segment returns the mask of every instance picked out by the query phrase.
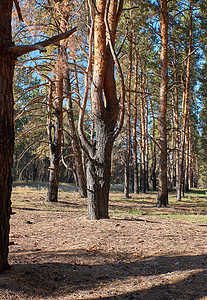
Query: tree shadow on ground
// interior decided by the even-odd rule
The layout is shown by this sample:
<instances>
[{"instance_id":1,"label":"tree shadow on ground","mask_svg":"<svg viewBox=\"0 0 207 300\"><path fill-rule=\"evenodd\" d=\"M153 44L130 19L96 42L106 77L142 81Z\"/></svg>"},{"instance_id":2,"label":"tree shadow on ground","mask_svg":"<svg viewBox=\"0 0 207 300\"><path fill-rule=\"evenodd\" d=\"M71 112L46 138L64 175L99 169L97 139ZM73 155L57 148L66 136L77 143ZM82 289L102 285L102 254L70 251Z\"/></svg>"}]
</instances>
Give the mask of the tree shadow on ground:
<instances>
[{"instance_id":1,"label":"tree shadow on ground","mask_svg":"<svg viewBox=\"0 0 207 300\"><path fill-rule=\"evenodd\" d=\"M203 286L202 292L199 287L200 286L199 279L206 277L206 270L195 275L191 275L185 279L178 281L173 284L165 283L164 282L159 285L154 286L150 288L132 292L124 293L118 294L120 295L104 297L104 299L111 300L117 300L121 299L132 300L185 300L193 300L206 299L207 293L207 287ZM100 299L100 297L92 299L95 300ZM197 288L192 288L193 285L197 286Z\"/></svg>"},{"instance_id":2,"label":"tree shadow on ground","mask_svg":"<svg viewBox=\"0 0 207 300\"><path fill-rule=\"evenodd\" d=\"M115 253L114 255L100 251L91 251L82 249L71 251L55 251L49 252L38 249L38 253L30 252L26 254L19 253L12 258L20 262L11 266L11 269L4 274L0 276L0 295L9 291L12 293L22 293L28 298L39 297L43 298L50 297L59 297L63 296L68 297L73 293L77 291L85 292L91 290L92 291L100 286L106 286L118 280L120 289L115 294L109 288L107 294L103 299L159 299L166 300L179 299L194 300L207 296L207 255L189 256L153 256L148 258L134 257L132 258L130 253ZM121 287L127 279L133 282L133 292L120 292ZM140 283L143 279L148 281L150 287L146 288Z\"/></svg>"}]
</instances>

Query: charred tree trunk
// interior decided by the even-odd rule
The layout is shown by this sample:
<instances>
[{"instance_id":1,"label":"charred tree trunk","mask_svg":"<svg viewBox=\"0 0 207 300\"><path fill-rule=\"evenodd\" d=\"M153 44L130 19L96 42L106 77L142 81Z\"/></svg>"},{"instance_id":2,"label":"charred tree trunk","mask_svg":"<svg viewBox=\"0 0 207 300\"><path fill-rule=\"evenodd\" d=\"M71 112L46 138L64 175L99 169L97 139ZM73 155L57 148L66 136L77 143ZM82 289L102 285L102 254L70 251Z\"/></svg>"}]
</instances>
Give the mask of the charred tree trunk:
<instances>
[{"instance_id":1,"label":"charred tree trunk","mask_svg":"<svg viewBox=\"0 0 207 300\"><path fill-rule=\"evenodd\" d=\"M161 32L161 74L160 97L160 108L158 124L159 136L160 151L159 172L158 200L157 205L159 207L168 205L168 198L167 175L167 142L166 121L167 101L168 79L168 52L167 48L168 44L168 13L167 0L161 0L160 28Z\"/></svg>"}]
</instances>

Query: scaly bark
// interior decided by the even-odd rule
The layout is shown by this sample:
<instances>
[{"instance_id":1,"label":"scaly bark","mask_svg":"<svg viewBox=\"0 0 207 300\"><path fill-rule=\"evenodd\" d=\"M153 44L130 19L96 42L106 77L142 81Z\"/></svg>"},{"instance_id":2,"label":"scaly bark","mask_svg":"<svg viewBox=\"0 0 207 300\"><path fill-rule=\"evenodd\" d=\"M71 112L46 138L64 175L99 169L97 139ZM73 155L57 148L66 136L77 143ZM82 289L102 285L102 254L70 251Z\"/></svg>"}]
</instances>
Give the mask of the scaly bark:
<instances>
[{"instance_id":1,"label":"scaly bark","mask_svg":"<svg viewBox=\"0 0 207 300\"><path fill-rule=\"evenodd\" d=\"M139 185L138 170L137 151L137 96L138 78L138 60L136 50L135 52L135 70L134 74L135 79L134 84L134 108L133 127L133 134L132 132L133 138L133 163L134 181L134 192L135 194L139 194Z\"/></svg>"},{"instance_id":2,"label":"scaly bark","mask_svg":"<svg viewBox=\"0 0 207 300\"><path fill-rule=\"evenodd\" d=\"M145 125L146 120L145 113L146 113L145 108L144 89L144 79L143 68L142 63L141 56L139 53L140 76L140 93L141 91L140 98L141 117L140 128L140 135L141 153L140 176L140 188L143 193L146 193L146 138L145 134L146 124Z\"/></svg>"},{"instance_id":3,"label":"scaly bark","mask_svg":"<svg viewBox=\"0 0 207 300\"><path fill-rule=\"evenodd\" d=\"M11 201L10 199L12 187L12 171L14 147L14 139L13 96L13 90L12 90L15 61L17 57L43 47L45 47L55 42L67 37L73 33L75 29L62 35L57 36L43 42L33 45L14 46L11 33L11 20L13 0L1 0L0 3L0 79L0 145L0 188L1 192L0 203L0 273L8 268L8 256L9 234L9 224L11 208Z\"/></svg>"},{"instance_id":4,"label":"scaly bark","mask_svg":"<svg viewBox=\"0 0 207 300\"><path fill-rule=\"evenodd\" d=\"M58 200L58 196L59 174L59 168L61 151L62 131L63 113L62 109L63 97L63 74L61 70L61 66L59 64L58 69L56 74L55 89L55 101L54 105L55 109L55 122L53 126L54 130L54 136L52 137L51 131L50 132L49 145L50 155L49 160L50 158L49 177L49 184L48 188L47 201L50 202L57 202ZM59 52L59 61L61 56ZM50 130L51 130L51 125L50 126Z\"/></svg>"},{"instance_id":5,"label":"scaly bark","mask_svg":"<svg viewBox=\"0 0 207 300\"><path fill-rule=\"evenodd\" d=\"M187 64L186 77L186 81L185 83L183 79L183 85L184 89L183 91L182 116L183 124L182 122L181 135L180 151L179 166L179 174L177 192L177 201L181 201L182 191L184 195L184 182L185 182L184 178L185 172L184 168L185 160L186 136L189 120L189 101L190 81L191 63L192 41L192 13L191 0L190 3L190 15L189 42L188 53Z\"/></svg>"},{"instance_id":6,"label":"scaly bark","mask_svg":"<svg viewBox=\"0 0 207 300\"><path fill-rule=\"evenodd\" d=\"M11 203L10 199L12 187L12 171L14 147L14 132L13 109L13 90L12 92L13 75L16 57L8 51L8 47L12 46L11 26L12 0L1 0L0 5L0 189L1 193L0 200L0 273L8 268L8 263L7 259L8 255L9 235L9 224L11 208Z\"/></svg>"},{"instance_id":7,"label":"scaly bark","mask_svg":"<svg viewBox=\"0 0 207 300\"><path fill-rule=\"evenodd\" d=\"M149 191L149 179L148 175L149 161L149 146L148 129L148 113L149 113L147 97L146 98L146 93L147 89L145 87L144 89L144 96L145 114L145 130L144 128L145 134L144 133L145 139L145 181L146 191ZM144 76L145 80L145 85L146 87L146 75Z\"/></svg>"},{"instance_id":8,"label":"scaly bark","mask_svg":"<svg viewBox=\"0 0 207 300\"><path fill-rule=\"evenodd\" d=\"M159 138L160 150L159 173L158 198L157 205L159 207L168 205L168 198L167 175L167 143L166 122L167 102L168 80L168 13L167 0L161 0L160 26L161 36L161 52L160 56L161 60L161 74L160 97L160 109L158 123Z\"/></svg>"},{"instance_id":9,"label":"scaly bark","mask_svg":"<svg viewBox=\"0 0 207 300\"><path fill-rule=\"evenodd\" d=\"M131 148L131 88L132 68L132 34L130 34L129 37L129 69L128 78L127 91L128 89L127 96L127 111L126 109L127 115L126 123L127 141L125 157L125 170L124 174L125 174L124 194L124 198L129 198L129 184L130 168Z\"/></svg>"},{"instance_id":10,"label":"scaly bark","mask_svg":"<svg viewBox=\"0 0 207 300\"><path fill-rule=\"evenodd\" d=\"M179 165L180 159L180 144L179 125L179 118L178 99L178 91L177 80L178 82L177 73L177 55L176 50L175 43L173 43L173 52L174 60L173 64L174 70L174 80L175 84L174 93L173 114L174 127L175 133L175 152L175 174L176 190L176 194L178 199L179 197L179 183L180 177L179 173L180 169Z\"/></svg>"},{"instance_id":11,"label":"scaly bark","mask_svg":"<svg viewBox=\"0 0 207 300\"><path fill-rule=\"evenodd\" d=\"M68 73L65 79L65 83L67 95L66 103L67 107L68 121L69 130L71 137L71 144L74 157L75 170L77 178L78 189L80 194L80 196L85 198L87 197L87 193L86 176L85 171L83 167L82 157L82 153L77 134L75 126L73 108L71 96L71 88L70 77Z\"/></svg>"},{"instance_id":12,"label":"scaly bark","mask_svg":"<svg viewBox=\"0 0 207 300\"><path fill-rule=\"evenodd\" d=\"M121 113L122 118L118 126L119 130L115 130L119 114L119 101L117 97L115 80L114 75L114 60L117 65L117 69L121 79L121 92L122 106L124 102L124 97L123 78L118 61L115 55L113 47L115 43L115 36L117 24L119 16L117 8L117 1L114 0L106 3L106 0L97 0L96 4L94 26L94 55L93 74L91 92L92 114L94 123L95 137L95 145L90 143L86 138L83 132L83 114L85 110L88 88L88 75L86 79L85 91L82 109L79 120L79 134L83 145L88 155L87 174L87 188L88 210L88 218L93 219L108 218L108 206L111 171L111 159L113 144L116 137L123 123L123 109ZM87 76L90 71L89 64L87 70ZM121 0L119 7L123 5L123 1ZM109 27L106 32L106 26Z\"/></svg>"},{"instance_id":13,"label":"scaly bark","mask_svg":"<svg viewBox=\"0 0 207 300\"><path fill-rule=\"evenodd\" d=\"M149 98L150 104L150 108L152 117L153 125L152 129L153 139L152 155L152 159L151 176L150 176L152 183L153 187L153 191L156 191L157 181L156 172L157 158L156 151L155 134L155 118L153 109L152 104L152 100L150 96Z\"/></svg>"}]
</instances>

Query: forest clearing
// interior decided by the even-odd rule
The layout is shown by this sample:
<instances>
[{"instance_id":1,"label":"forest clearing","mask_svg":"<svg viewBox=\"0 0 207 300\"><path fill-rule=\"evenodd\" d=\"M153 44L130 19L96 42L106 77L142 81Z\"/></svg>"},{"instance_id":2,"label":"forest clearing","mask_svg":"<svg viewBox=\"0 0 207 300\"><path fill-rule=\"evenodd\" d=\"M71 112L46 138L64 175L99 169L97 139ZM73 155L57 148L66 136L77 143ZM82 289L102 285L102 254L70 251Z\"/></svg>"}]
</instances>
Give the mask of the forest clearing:
<instances>
[{"instance_id":1,"label":"forest clearing","mask_svg":"<svg viewBox=\"0 0 207 300\"><path fill-rule=\"evenodd\" d=\"M0 299L52 299L86 299L207 300L207 215L207 75L207 0L149 0L145 1L129 0L0 0Z\"/></svg>"},{"instance_id":2,"label":"forest clearing","mask_svg":"<svg viewBox=\"0 0 207 300\"><path fill-rule=\"evenodd\" d=\"M86 199L80 197L78 193L67 189L68 185L60 186L65 188L59 191L59 201L55 203L45 202L47 189L41 188L14 186L12 196L12 213L11 220L9 262L12 268L0 277L0 299L143 299L184 300L207 299L207 217L206 213L207 205L207 196L205 191L195 190L185 196L181 202L177 202L175 192L169 192L169 207L155 208L156 200L156 193L133 195L128 199L123 199L123 193L114 191L110 193L109 211L110 219L94 220L87 220L87 206Z\"/></svg>"}]
</instances>

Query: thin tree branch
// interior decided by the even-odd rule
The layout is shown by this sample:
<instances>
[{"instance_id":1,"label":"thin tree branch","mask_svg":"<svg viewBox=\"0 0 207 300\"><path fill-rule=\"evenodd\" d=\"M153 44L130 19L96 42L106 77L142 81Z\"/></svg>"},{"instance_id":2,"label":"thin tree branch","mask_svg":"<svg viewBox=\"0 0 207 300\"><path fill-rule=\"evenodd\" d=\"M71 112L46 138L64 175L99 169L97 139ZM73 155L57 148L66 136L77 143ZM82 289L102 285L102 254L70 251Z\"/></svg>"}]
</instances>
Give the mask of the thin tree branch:
<instances>
[{"instance_id":1,"label":"thin tree branch","mask_svg":"<svg viewBox=\"0 0 207 300\"><path fill-rule=\"evenodd\" d=\"M168 79L170 79L181 66L189 57L193 55L196 51L206 45L201 45L199 46L192 51L190 51L192 52L188 54L181 62L182 63L179 63L177 68L172 72Z\"/></svg>"},{"instance_id":2,"label":"thin tree branch","mask_svg":"<svg viewBox=\"0 0 207 300\"><path fill-rule=\"evenodd\" d=\"M117 27L121 14L123 10L123 8L124 0L120 0L118 9L116 19L116 27Z\"/></svg>"},{"instance_id":3,"label":"thin tree branch","mask_svg":"<svg viewBox=\"0 0 207 300\"><path fill-rule=\"evenodd\" d=\"M19 20L19 21L24 22L21 12L21 10L19 4L17 0L14 0L15 5L17 12Z\"/></svg>"},{"instance_id":4,"label":"thin tree branch","mask_svg":"<svg viewBox=\"0 0 207 300\"><path fill-rule=\"evenodd\" d=\"M127 8L123 8L123 11L127 11L135 9L140 9L140 6L132 6L134 7Z\"/></svg>"},{"instance_id":5,"label":"thin tree branch","mask_svg":"<svg viewBox=\"0 0 207 300\"><path fill-rule=\"evenodd\" d=\"M160 151L161 149L160 144L149 134L146 135L155 143L155 144L159 149Z\"/></svg>"},{"instance_id":6,"label":"thin tree branch","mask_svg":"<svg viewBox=\"0 0 207 300\"><path fill-rule=\"evenodd\" d=\"M42 143L50 144L46 141L44 140L37 140L39 141L35 141L31 143L28 147L27 146L25 150L24 148L24 150L20 155L17 161L17 166L16 166L18 169L20 161L24 156L34 145L39 143L39 145Z\"/></svg>"},{"instance_id":7,"label":"thin tree branch","mask_svg":"<svg viewBox=\"0 0 207 300\"><path fill-rule=\"evenodd\" d=\"M45 83L43 83L30 87L23 92L15 101L16 104L23 96L24 96L29 92L33 90L42 86L45 86Z\"/></svg>"},{"instance_id":8,"label":"thin tree branch","mask_svg":"<svg viewBox=\"0 0 207 300\"><path fill-rule=\"evenodd\" d=\"M46 52L45 46L46 47L59 41L67 38L74 33L77 29L77 27L63 33L52 37L44 41L31 45L24 45L9 47L8 50L9 51L13 53L18 57L36 50L40 50L41 51Z\"/></svg>"},{"instance_id":9,"label":"thin tree branch","mask_svg":"<svg viewBox=\"0 0 207 300\"><path fill-rule=\"evenodd\" d=\"M31 161L26 164L26 165L21 171L19 175L20 179L22 176L23 171L30 165L30 164L41 156L46 147L46 145L39 154L37 154L34 158L33 157Z\"/></svg>"},{"instance_id":10,"label":"thin tree branch","mask_svg":"<svg viewBox=\"0 0 207 300\"><path fill-rule=\"evenodd\" d=\"M40 128L43 127L41 128L48 126L45 124L39 124L41 125L36 125L32 127L27 130L26 130L21 134L14 139L17 140L18 140L18 139L26 134L34 129Z\"/></svg>"}]
</instances>

